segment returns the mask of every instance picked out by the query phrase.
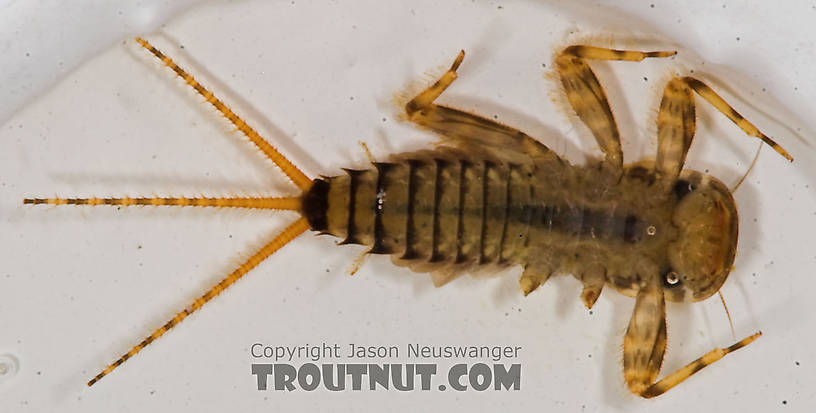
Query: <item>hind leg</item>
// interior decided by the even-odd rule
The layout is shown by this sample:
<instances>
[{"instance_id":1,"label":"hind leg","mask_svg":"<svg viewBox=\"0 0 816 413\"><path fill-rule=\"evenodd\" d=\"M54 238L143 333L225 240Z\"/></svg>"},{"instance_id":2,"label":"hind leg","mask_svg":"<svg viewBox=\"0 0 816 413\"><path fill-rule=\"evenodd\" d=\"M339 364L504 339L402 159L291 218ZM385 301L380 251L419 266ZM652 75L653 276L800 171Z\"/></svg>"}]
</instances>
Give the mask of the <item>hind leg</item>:
<instances>
[{"instance_id":1,"label":"hind leg","mask_svg":"<svg viewBox=\"0 0 816 413\"><path fill-rule=\"evenodd\" d=\"M444 74L432 85L416 96L405 105L405 110L409 120L442 136L444 142L450 143L456 146L476 146L492 152L513 151L533 157L556 156L551 150L533 138L518 130L480 116L447 106L433 103L453 82L457 77L457 70L466 55L461 50L450 69Z\"/></svg>"}]
</instances>

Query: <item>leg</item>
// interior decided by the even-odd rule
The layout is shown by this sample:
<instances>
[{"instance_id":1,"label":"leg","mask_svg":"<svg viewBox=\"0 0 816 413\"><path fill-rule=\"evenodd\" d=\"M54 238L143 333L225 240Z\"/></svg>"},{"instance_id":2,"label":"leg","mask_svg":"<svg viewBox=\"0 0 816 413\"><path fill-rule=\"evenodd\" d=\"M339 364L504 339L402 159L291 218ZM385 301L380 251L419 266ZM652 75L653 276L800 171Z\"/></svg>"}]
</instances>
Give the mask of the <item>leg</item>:
<instances>
[{"instance_id":1,"label":"leg","mask_svg":"<svg viewBox=\"0 0 816 413\"><path fill-rule=\"evenodd\" d=\"M457 70L464 58L464 51L461 51L448 71L440 77L437 81L406 104L405 108L408 119L421 126L425 127L442 136L444 141L459 146L477 145L483 149L496 153L509 150L526 156L537 157L555 155L544 145L522 132L483 117L465 112L461 110L433 103L457 77Z\"/></svg>"},{"instance_id":2,"label":"leg","mask_svg":"<svg viewBox=\"0 0 816 413\"><path fill-rule=\"evenodd\" d=\"M285 174L296 185L302 190L306 190L312 185L312 180L301 171L262 137L256 131L237 115L225 104L168 57L145 40L141 38L135 38L138 43L171 69L226 118L239 130Z\"/></svg>"},{"instance_id":3,"label":"leg","mask_svg":"<svg viewBox=\"0 0 816 413\"><path fill-rule=\"evenodd\" d=\"M782 147L761 132L718 95L709 87L700 81L690 77L672 78L665 88L657 119L658 135L658 151L655 169L668 187L673 184L683 167L686 156L692 142L695 131L695 105L693 99L692 91L702 97L741 128L746 134L759 138L788 160L794 160Z\"/></svg>"},{"instance_id":4,"label":"leg","mask_svg":"<svg viewBox=\"0 0 816 413\"><path fill-rule=\"evenodd\" d=\"M683 166L686 156L695 134L696 124L695 107L692 92L689 86L679 78L673 78L665 87L657 118L658 138L658 150L655 168L660 180L668 191L673 186Z\"/></svg>"},{"instance_id":5,"label":"leg","mask_svg":"<svg viewBox=\"0 0 816 413\"><path fill-rule=\"evenodd\" d=\"M190 305L164 324L118 359L107 367L86 384L91 386L157 339L222 292L279 249L308 229L309 225L305 218L300 218L292 224L258 251L239 267L197 299L193 301Z\"/></svg>"},{"instance_id":6,"label":"leg","mask_svg":"<svg viewBox=\"0 0 816 413\"><path fill-rule=\"evenodd\" d=\"M741 115L714 91L702 82L694 78L684 76L683 81L687 83L698 95L702 97L715 107L719 111L727 117L739 127L747 134L758 138L770 146L777 152L789 161L793 161L792 156L773 140L761 132L750 122Z\"/></svg>"},{"instance_id":7,"label":"leg","mask_svg":"<svg viewBox=\"0 0 816 413\"><path fill-rule=\"evenodd\" d=\"M717 348L665 377L658 382L657 379L665 352L667 335L666 333L665 302L662 289L662 282L659 277L651 277L649 283L638 293L634 311L624 338L624 372L625 380L631 392L645 398L652 398L664 393L705 367L719 360L728 354L749 344L762 334L759 333L749 336L725 349Z\"/></svg>"},{"instance_id":8,"label":"leg","mask_svg":"<svg viewBox=\"0 0 816 413\"><path fill-rule=\"evenodd\" d=\"M580 119L592 132L605 156L605 163L613 171L620 173L623 159L619 132L606 96L596 76L587 63L585 59L608 60L640 61L648 57L668 57L673 55L677 52L647 52L615 50L588 46L570 46L563 50L556 58L556 68L565 91L568 101Z\"/></svg>"},{"instance_id":9,"label":"leg","mask_svg":"<svg viewBox=\"0 0 816 413\"><path fill-rule=\"evenodd\" d=\"M761 336L761 332L757 332L726 348L717 348L702 356L694 361L672 373L663 379L649 387L645 392L641 393L641 396L648 398L656 397L664 393L705 367L714 363L730 353L748 345L756 339Z\"/></svg>"}]
</instances>

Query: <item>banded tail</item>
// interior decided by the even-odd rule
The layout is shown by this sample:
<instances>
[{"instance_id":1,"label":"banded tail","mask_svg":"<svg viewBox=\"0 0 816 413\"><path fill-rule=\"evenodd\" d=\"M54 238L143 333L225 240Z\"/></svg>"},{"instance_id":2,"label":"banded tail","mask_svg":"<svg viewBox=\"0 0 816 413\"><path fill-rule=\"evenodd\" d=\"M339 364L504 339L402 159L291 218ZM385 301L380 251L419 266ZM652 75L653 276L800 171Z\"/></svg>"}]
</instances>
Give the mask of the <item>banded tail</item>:
<instances>
[{"instance_id":1,"label":"banded tail","mask_svg":"<svg viewBox=\"0 0 816 413\"><path fill-rule=\"evenodd\" d=\"M172 70L248 138L251 143L270 160L302 191L302 195L297 197L155 197L87 198L25 198L23 204L67 205L164 206L209 207L287 210L299 212L302 216L274 237L237 268L178 313L87 382L90 387L121 365L225 290L282 247L310 228L310 220L302 215L309 216L310 211L303 204L302 199L308 199L314 182L219 99L163 53L142 38L136 38L138 43Z\"/></svg>"}]
</instances>

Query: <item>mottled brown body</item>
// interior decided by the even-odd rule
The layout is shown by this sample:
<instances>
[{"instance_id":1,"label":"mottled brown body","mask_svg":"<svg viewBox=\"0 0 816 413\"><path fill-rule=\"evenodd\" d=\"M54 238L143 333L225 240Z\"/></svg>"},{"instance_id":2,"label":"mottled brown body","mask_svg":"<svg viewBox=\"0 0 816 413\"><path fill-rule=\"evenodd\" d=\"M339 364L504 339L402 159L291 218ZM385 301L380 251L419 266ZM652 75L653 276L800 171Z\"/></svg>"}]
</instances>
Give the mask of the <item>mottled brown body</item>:
<instances>
[{"instance_id":1,"label":"mottled brown body","mask_svg":"<svg viewBox=\"0 0 816 413\"><path fill-rule=\"evenodd\" d=\"M593 59L638 61L650 57L671 57L675 53L626 51L584 46L569 46L556 56L555 65L567 98L579 119L590 129L605 157L582 166L571 165L532 137L510 127L433 101L455 80L464 51L440 79L405 105L408 120L442 137L437 149L394 155L386 162L374 162L372 167L326 178L310 179L213 94L169 58L142 38L136 42L165 64L238 129L303 192L297 197L171 198L152 197L24 199L25 204L194 206L289 210L302 215L237 268L91 379L87 385L93 385L239 280L261 262L308 229L340 238L342 244L369 245L368 254L390 254L396 263L420 272L430 272L436 285L442 285L454 276L486 267L522 266L521 289L526 296L555 273L574 274L584 285L581 298L590 309L606 285L637 299L624 340L623 367L625 380L631 392L645 398L660 395L709 364L754 341L761 333L753 334L728 347L717 348L658 381L667 341L665 300L693 302L705 299L718 291L732 269L738 234L738 213L730 190L714 177L682 168L695 133L694 93L702 97L750 135L761 139L791 161L791 156L738 113L703 82L689 77L675 77L667 83L657 118L658 150L656 161L623 166L619 132L603 89L586 61Z\"/></svg>"},{"instance_id":2,"label":"mottled brown body","mask_svg":"<svg viewBox=\"0 0 816 413\"><path fill-rule=\"evenodd\" d=\"M697 302L717 292L731 271L738 239L738 214L731 191L716 178L682 168L696 129L693 91L703 97L749 134L760 138L788 159L793 160L782 148L748 122L706 85L694 78L674 78L667 84L658 114L658 155L656 161L623 166L619 132L603 89L585 59L628 60L672 56L674 52L638 52L571 45L556 56L556 67L569 103L594 136L606 157L583 166L570 165L529 135L488 119L433 102L454 80L465 53L461 52L447 73L404 106L409 120L441 136L441 145L434 151L400 154L367 170L347 170L345 175L318 179L302 199L303 212L313 230L341 238L341 244L370 245L369 253L392 255L395 262L420 272L430 272L438 286L455 276L483 265L522 266L521 290L528 295L555 273L571 273L585 285L581 297L590 309L606 284L638 300L624 339L624 376L630 391L645 398L660 395L697 371L758 338L758 332L725 349L716 349L658 382L667 340L664 300Z\"/></svg>"},{"instance_id":3,"label":"mottled brown body","mask_svg":"<svg viewBox=\"0 0 816 413\"><path fill-rule=\"evenodd\" d=\"M444 148L438 150L394 155L389 163L379 163L367 170L349 170L343 175L322 179L305 198L304 204L312 229L341 238L343 243L368 245L371 253L392 255L396 262L422 272L438 271L460 273L479 265L523 266L527 277L538 285L553 273L572 274L581 279L602 275L601 280L632 295L638 284L638 270L631 264L646 259L665 269L668 265L665 253L668 241L677 235L670 219L682 191L663 192L655 189L653 176L642 166L628 167L619 181L611 184L599 163L576 167L554 155L521 163L471 155L463 150Z\"/></svg>"}]
</instances>

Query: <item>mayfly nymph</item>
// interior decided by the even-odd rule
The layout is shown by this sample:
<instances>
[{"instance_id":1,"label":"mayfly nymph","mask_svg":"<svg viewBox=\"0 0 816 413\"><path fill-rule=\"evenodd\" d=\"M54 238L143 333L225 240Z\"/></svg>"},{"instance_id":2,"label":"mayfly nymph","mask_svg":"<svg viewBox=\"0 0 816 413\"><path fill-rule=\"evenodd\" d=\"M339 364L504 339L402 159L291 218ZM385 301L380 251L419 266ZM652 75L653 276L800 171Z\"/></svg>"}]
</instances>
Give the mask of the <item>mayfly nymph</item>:
<instances>
[{"instance_id":1,"label":"mayfly nymph","mask_svg":"<svg viewBox=\"0 0 816 413\"><path fill-rule=\"evenodd\" d=\"M340 175L311 179L273 147L231 109L154 46L139 37L138 43L172 70L247 137L268 158L303 192L297 197L97 198L25 198L25 204L197 206L290 210L302 215L240 266L88 382L89 387L164 334L307 229L339 238L341 244L358 244L370 247L368 254L389 254L395 263L431 275L435 285L442 285L456 276L482 267L522 267L521 289L526 296L554 274L570 273L583 283L582 300L590 309L606 285L637 300L624 338L623 367L626 384L633 393L645 397L658 396L706 366L755 340L761 333L753 334L726 348L715 349L658 381L667 341L665 301L702 301L718 291L732 269L738 237L738 214L730 189L711 175L683 168L696 128L694 92L707 101L749 135L759 138L789 160L793 157L744 118L702 81L689 77L674 77L666 84L657 118L658 147L656 160L624 165L619 132L603 89L587 63L589 59L634 61L673 56L675 52L642 52L573 45L557 54L555 66L569 104L594 136L605 157L577 167L525 133L480 116L434 102L455 79L465 52L460 52L450 69L433 84L404 105L407 119L441 137L441 143L433 149L397 154L366 169L345 169Z\"/></svg>"}]
</instances>

